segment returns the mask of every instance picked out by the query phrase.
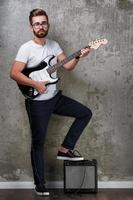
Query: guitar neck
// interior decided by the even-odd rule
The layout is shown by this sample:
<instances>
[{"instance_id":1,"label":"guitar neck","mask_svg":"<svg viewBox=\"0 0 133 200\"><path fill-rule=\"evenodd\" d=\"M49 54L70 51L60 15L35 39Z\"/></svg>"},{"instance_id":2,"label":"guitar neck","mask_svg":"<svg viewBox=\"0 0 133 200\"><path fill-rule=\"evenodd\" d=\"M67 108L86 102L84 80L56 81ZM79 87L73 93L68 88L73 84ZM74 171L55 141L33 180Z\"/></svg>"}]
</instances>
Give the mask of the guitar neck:
<instances>
[{"instance_id":1,"label":"guitar neck","mask_svg":"<svg viewBox=\"0 0 133 200\"><path fill-rule=\"evenodd\" d=\"M48 73L51 74L55 72L58 68L63 66L63 65L67 63L73 59L79 56L80 56L81 52L81 49L79 50L66 58L63 60L54 65L49 67L47 70ZM90 48L90 46L86 46L83 48Z\"/></svg>"}]
</instances>

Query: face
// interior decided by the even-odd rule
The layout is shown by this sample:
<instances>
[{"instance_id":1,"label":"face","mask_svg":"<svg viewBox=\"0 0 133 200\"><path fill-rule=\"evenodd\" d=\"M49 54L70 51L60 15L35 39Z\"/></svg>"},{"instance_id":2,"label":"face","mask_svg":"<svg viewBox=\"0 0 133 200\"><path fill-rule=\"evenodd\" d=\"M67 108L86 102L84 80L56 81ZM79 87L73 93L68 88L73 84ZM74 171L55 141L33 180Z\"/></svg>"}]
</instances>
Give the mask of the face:
<instances>
[{"instance_id":1,"label":"face","mask_svg":"<svg viewBox=\"0 0 133 200\"><path fill-rule=\"evenodd\" d=\"M46 16L36 16L32 18L32 23L31 27L33 32L35 36L39 38L43 38L47 36L49 28L49 24Z\"/></svg>"}]
</instances>

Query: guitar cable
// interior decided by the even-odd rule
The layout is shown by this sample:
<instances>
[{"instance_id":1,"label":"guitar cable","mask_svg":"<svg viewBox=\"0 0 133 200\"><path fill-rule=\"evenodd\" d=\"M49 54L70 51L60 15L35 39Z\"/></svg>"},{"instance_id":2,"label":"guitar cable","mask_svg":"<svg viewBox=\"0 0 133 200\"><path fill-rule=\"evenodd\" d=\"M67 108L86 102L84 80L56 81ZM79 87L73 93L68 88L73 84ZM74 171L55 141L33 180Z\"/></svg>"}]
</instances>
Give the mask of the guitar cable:
<instances>
[{"instance_id":1,"label":"guitar cable","mask_svg":"<svg viewBox=\"0 0 133 200\"><path fill-rule=\"evenodd\" d=\"M86 173L86 166L84 166L82 179L81 182L80 187L79 185L79 189L77 189L74 193L74 194L78 194L80 192L85 181Z\"/></svg>"}]
</instances>

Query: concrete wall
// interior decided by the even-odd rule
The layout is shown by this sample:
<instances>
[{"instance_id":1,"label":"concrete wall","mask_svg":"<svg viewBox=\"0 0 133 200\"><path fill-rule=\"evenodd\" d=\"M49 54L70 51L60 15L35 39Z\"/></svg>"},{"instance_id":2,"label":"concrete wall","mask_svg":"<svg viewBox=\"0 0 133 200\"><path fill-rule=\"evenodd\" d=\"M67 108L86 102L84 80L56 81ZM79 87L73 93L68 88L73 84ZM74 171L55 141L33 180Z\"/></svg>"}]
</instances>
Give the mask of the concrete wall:
<instances>
[{"instance_id":1,"label":"concrete wall","mask_svg":"<svg viewBox=\"0 0 133 200\"><path fill-rule=\"evenodd\" d=\"M98 168L99 180L103 180L124 181L129 180L133 181L133 158L132 154L133 146L133 62L132 54L133 50L133 0L51 0L40 0L34 1L30 0L26 1L12 0L0 0L0 95L0 181L32 181L32 175L30 161L30 132L28 120L24 105L24 98L19 91L15 82L10 79L9 74L12 63L20 45L32 38L30 31L28 21L29 12L34 8L40 7L46 10L49 16L51 25L48 37L58 41L66 53L68 55L89 43L88 42L97 38L107 38L109 41L108 45L100 47L98 50L94 51L86 58L80 61L77 68L71 72L60 71L61 80L59 87L64 90L64 94L76 99L92 109L93 113L93 118L78 142L77 147L86 159L98 159ZM57 161L56 156L57 150L73 120L72 118L53 116L50 122L48 130L47 141L45 145L46 153L46 172L48 181L61 181L63 178L62 165L62 161Z\"/></svg>"}]
</instances>

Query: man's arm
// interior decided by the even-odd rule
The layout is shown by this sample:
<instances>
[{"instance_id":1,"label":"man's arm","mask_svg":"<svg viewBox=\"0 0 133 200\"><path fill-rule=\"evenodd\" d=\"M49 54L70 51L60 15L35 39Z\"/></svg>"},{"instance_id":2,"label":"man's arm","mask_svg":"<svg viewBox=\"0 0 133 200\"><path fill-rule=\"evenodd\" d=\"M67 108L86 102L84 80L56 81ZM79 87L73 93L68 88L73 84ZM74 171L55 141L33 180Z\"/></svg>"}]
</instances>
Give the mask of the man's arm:
<instances>
[{"instance_id":1,"label":"man's arm","mask_svg":"<svg viewBox=\"0 0 133 200\"><path fill-rule=\"evenodd\" d=\"M12 66L10 74L10 77L18 83L24 85L30 86L36 89L39 93L40 94L44 93L44 92L46 89L45 84L48 82L40 82L32 80L23 74L22 71L25 67L26 65L27 64L22 62L16 61L15 61Z\"/></svg>"},{"instance_id":2,"label":"man's arm","mask_svg":"<svg viewBox=\"0 0 133 200\"><path fill-rule=\"evenodd\" d=\"M73 70L76 66L79 60L80 59L73 58L75 59L73 59L63 66L65 69L69 70ZM83 57L87 56L90 51L91 50L87 48L85 49L81 49L81 53L80 58ZM66 58L66 54L65 56L64 52L60 54L59 54L57 58L58 58L59 61L61 61L65 59Z\"/></svg>"}]
</instances>

